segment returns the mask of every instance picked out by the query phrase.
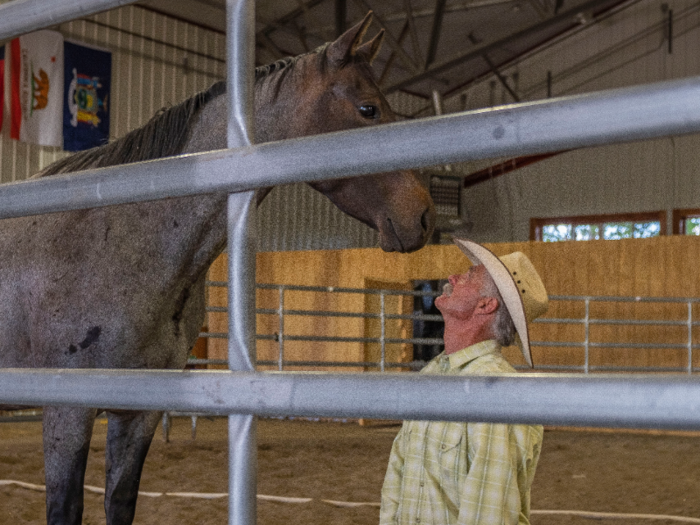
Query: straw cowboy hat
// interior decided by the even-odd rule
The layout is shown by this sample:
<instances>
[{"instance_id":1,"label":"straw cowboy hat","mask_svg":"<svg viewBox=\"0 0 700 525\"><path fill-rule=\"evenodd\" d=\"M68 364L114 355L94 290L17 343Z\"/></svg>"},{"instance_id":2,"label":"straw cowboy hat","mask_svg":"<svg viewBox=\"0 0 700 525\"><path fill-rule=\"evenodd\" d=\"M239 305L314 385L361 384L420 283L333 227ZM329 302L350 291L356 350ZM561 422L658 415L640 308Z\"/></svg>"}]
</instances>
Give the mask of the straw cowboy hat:
<instances>
[{"instance_id":1,"label":"straw cowboy hat","mask_svg":"<svg viewBox=\"0 0 700 525\"><path fill-rule=\"evenodd\" d=\"M495 283L502 297L506 307L514 323L518 336L518 344L528 364L533 367L527 323L544 314L548 307L548 296L543 283L531 262L523 252L516 252L499 257L483 246L465 239L455 238L454 242L471 261L475 265L483 264Z\"/></svg>"}]
</instances>

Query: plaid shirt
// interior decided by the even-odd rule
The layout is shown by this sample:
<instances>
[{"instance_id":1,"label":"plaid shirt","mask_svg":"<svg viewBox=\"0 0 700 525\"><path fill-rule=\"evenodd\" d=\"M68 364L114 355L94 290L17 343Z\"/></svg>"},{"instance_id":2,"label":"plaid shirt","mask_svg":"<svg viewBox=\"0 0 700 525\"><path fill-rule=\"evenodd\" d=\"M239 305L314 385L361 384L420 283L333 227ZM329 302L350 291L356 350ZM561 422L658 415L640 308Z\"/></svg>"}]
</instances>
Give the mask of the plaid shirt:
<instances>
[{"instance_id":1,"label":"plaid shirt","mask_svg":"<svg viewBox=\"0 0 700 525\"><path fill-rule=\"evenodd\" d=\"M530 489L539 457L543 435L542 426L426 421L405 421L394 442L382 491L380 518L380 525L516 525L529 525ZM488 340L463 349L448 356L441 354L430 362L420 373L452 375L491 375L515 372L503 357L496 341Z\"/></svg>"}]
</instances>

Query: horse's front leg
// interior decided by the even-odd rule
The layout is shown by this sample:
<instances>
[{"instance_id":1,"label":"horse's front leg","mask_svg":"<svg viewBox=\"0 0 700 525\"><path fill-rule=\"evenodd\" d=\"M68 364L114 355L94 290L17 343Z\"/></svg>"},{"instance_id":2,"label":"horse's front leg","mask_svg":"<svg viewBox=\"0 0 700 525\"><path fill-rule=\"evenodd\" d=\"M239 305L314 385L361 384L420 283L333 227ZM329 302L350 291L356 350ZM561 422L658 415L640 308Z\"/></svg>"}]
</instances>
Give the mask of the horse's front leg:
<instances>
[{"instance_id":1,"label":"horse's front leg","mask_svg":"<svg viewBox=\"0 0 700 525\"><path fill-rule=\"evenodd\" d=\"M108 431L106 455L106 479L105 508L107 520L107 525L129 525L133 522L142 469L152 439L162 414L161 412L109 412L108 417Z\"/></svg>"},{"instance_id":2,"label":"horse's front leg","mask_svg":"<svg viewBox=\"0 0 700 525\"><path fill-rule=\"evenodd\" d=\"M97 411L93 409L56 407L45 407L43 411L43 436L46 488L47 525L81 525L83 510L83 490L86 465L94 421Z\"/></svg>"}]
</instances>

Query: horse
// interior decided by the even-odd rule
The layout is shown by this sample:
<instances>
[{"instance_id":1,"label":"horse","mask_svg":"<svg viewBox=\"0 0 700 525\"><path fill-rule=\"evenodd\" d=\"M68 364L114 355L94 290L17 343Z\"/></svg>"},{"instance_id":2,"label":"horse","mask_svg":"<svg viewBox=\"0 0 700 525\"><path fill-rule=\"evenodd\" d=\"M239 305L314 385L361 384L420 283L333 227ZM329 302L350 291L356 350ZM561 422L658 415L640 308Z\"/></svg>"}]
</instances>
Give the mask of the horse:
<instances>
[{"instance_id":1,"label":"horse","mask_svg":"<svg viewBox=\"0 0 700 525\"><path fill-rule=\"evenodd\" d=\"M163 369L183 369L205 316L205 277L208 268L225 247L227 194L209 194L10 219L0 221L0 367ZM262 142L391 122L396 118L373 78L371 64L381 45L383 31L366 43L361 43L371 21L371 11L364 20L330 43L308 53L255 69L255 141ZM159 112L144 126L110 143L61 159L34 176L39 177L226 147L227 105L225 83L219 82L182 103ZM422 247L431 235L435 217L432 201L411 170L310 184L343 211L379 231L380 246L387 251L411 252ZM45 459L47 522L51 525L76 525L82 522L84 477L94 419L102 410L95 408L44 407L43 416L43 444ZM105 507L107 525L132 524L144 460L162 413L108 410ZM258 203L269 190L259 190Z\"/></svg>"}]
</instances>

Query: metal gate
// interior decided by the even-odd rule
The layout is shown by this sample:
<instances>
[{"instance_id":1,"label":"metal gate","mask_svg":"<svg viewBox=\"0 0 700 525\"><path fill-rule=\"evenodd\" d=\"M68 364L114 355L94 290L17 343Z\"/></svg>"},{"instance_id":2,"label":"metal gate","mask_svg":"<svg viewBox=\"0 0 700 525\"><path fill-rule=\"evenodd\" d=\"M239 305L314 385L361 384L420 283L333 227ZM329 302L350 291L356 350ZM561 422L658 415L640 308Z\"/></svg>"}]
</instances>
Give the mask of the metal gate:
<instances>
[{"instance_id":1,"label":"metal gate","mask_svg":"<svg viewBox=\"0 0 700 525\"><path fill-rule=\"evenodd\" d=\"M405 374L347 374L255 373L251 364L254 350L254 274L253 189L292 182L322 180L500 156L518 156L700 131L700 79L696 78L465 113L252 146L252 76L254 68L254 0L227 0L228 42L229 149L83 172L0 186L0 218L5 218L215 192L229 192L230 310L229 371L160 371L15 369L0 371L0 400L12 404L90 406L119 409L202 411L230 415L230 524L255 524L255 415L429 419L630 427L700 429L700 383L694 377L533 374L526 377L409 377ZM0 7L0 40L83 16L136 1L128 0L16 0ZM228 173L239 171L251 174L247 181L232 180Z\"/></svg>"}]
</instances>

